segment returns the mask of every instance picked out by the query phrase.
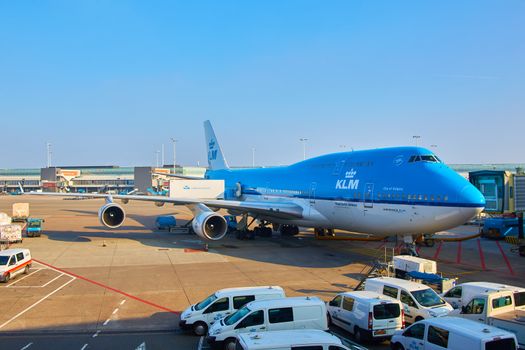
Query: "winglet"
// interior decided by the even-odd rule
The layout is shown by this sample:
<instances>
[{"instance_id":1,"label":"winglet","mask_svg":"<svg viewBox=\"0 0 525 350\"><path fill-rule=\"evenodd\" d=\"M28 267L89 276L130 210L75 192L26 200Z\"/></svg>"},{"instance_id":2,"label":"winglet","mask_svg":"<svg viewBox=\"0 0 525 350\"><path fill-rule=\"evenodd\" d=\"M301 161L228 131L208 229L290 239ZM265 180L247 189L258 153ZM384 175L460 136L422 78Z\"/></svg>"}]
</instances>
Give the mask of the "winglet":
<instances>
[{"instance_id":1,"label":"winglet","mask_svg":"<svg viewBox=\"0 0 525 350\"><path fill-rule=\"evenodd\" d=\"M208 163L210 170L216 170L227 169L229 168L225 159L221 148L218 142L216 137L212 126L209 120L204 122L206 145L208 156Z\"/></svg>"}]
</instances>

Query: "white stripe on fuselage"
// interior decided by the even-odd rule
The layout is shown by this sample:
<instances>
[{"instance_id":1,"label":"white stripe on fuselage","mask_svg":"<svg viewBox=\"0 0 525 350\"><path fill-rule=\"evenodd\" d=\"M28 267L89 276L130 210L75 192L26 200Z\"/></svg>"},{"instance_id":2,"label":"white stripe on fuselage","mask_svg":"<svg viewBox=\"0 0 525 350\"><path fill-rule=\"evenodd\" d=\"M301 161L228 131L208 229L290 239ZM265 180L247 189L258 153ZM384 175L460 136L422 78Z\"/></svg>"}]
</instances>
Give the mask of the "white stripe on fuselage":
<instances>
[{"instance_id":1,"label":"white stripe on fuselage","mask_svg":"<svg viewBox=\"0 0 525 350\"><path fill-rule=\"evenodd\" d=\"M482 208L455 207L402 204L365 203L361 202L322 200L317 199L312 201L308 199L294 198L266 195L245 195L246 201L270 201L274 202L283 201L296 203L304 208L304 219L290 221L267 218L271 222L293 224L300 226L311 227L333 228L357 232L381 235L432 233L452 228L463 224L480 212Z\"/></svg>"}]
</instances>

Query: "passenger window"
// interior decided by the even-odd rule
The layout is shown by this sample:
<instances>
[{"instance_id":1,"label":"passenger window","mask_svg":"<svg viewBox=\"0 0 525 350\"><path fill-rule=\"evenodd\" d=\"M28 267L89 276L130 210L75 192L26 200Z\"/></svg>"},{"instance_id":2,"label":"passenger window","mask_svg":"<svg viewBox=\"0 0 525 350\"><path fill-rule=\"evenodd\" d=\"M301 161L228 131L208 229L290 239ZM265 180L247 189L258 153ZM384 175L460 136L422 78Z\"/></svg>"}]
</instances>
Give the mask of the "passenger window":
<instances>
[{"instance_id":1,"label":"passenger window","mask_svg":"<svg viewBox=\"0 0 525 350\"><path fill-rule=\"evenodd\" d=\"M448 343L449 331L436 327L433 326L429 326L428 334L427 338L428 342L439 346L444 348L448 348Z\"/></svg>"},{"instance_id":2,"label":"passenger window","mask_svg":"<svg viewBox=\"0 0 525 350\"><path fill-rule=\"evenodd\" d=\"M17 260L20 261L24 259L24 255L21 251L21 253L16 254Z\"/></svg>"},{"instance_id":3,"label":"passenger window","mask_svg":"<svg viewBox=\"0 0 525 350\"><path fill-rule=\"evenodd\" d=\"M13 255L10 260L9 262L9 266L17 264L16 263L16 257Z\"/></svg>"},{"instance_id":4,"label":"passenger window","mask_svg":"<svg viewBox=\"0 0 525 350\"><path fill-rule=\"evenodd\" d=\"M330 301L329 305L334 307L338 307L342 304L341 303L342 296L339 295L337 296L331 301Z\"/></svg>"},{"instance_id":5,"label":"passenger window","mask_svg":"<svg viewBox=\"0 0 525 350\"><path fill-rule=\"evenodd\" d=\"M259 310L252 313L247 316L235 327L235 329L244 328L260 325L264 324L264 312L263 310Z\"/></svg>"},{"instance_id":6,"label":"passenger window","mask_svg":"<svg viewBox=\"0 0 525 350\"><path fill-rule=\"evenodd\" d=\"M512 304L512 301L510 296L507 296L498 298L492 300L492 307L496 309L502 307L507 306Z\"/></svg>"},{"instance_id":7,"label":"passenger window","mask_svg":"<svg viewBox=\"0 0 525 350\"><path fill-rule=\"evenodd\" d=\"M383 294L387 296L391 297L395 299L397 299L398 291L398 289L393 287L387 286L385 285L383 289Z\"/></svg>"},{"instance_id":8,"label":"passenger window","mask_svg":"<svg viewBox=\"0 0 525 350\"><path fill-rule=\"evenodd\" d=\"M403 336L408 337L419 339L423 340L425 331L425 325L421 323L416 323L404 331Z\"/></svg>"},{"instance_id":9,"label":"passenger window","mask_svg":"<svg viewBox=\"0 0 525 350\"><path fill-rule=\"evenodd\" d=\"M216 301L205 310L204 313L205 314L214 312L225 311L229 309L229 299L226 297L220 299Z\"/></svg>"},{"instance_id":10,"label":"passenger window","mask_svg":"<svg viewBox=\"0 0 525 350\"><path fill-rule=\"evenodd\" d=\"M401 291L401 295L400 298L401 302L411 307L417 308L417 305L409 294L404 291Z\"/></svg>"},{"instance_id":11,"label":"passenger window","mask_svg":"<svg viewBox=\"0 0 525 350\"><path fill-rule=\"evenodd\" d=\"M453 288L446 293L445 292L445 297L457 298L461 298L462 292L462 287L460 286Z\"/></svg>"},{"instance_id":12,"label":"passenger window","mask_svg":"<svg viewBox=\"0 0 525 350\"><path fill-rule=\"evenodd\" d=\"M482 314L484 310L485 304L485 300L481 298L474 298L462 311L463 314Z\"/></svg>"},{"instance_id":13,"label":"passenger window","mask_svg":"<svg viewBox=\"0 0 525 350\"><path fill-rule=\"evenodd\" d=\"M275 323L292 322L293 320L293 309L291 307L287 308L271 309L268 312L269 318L269 322L271 323Z\"/></svg>"},{"instance_id":14,"label":"passenger window","mask_svg":"<svg viewBox=\"0 0 525 350\"><path fill-rule=\"evenodd\" d=\"M246 304L250 302L255 300L255 296L254 295L250 295L248 296L241 296L233 297L233 308L235 309L239 309Z\"/></svg>"},{"instance_id":15,"label":"passenger window","mask_svg":"<svg viewBox=\"0 0 525 350\"><path fill-rule=\"evenodd\" d=\"M342 306L344 310L348 311L352 311L353 309L354 303L354 299L349 297L344 297L343 301L343 305Z\"/></svg>"},{"instance_id":16,"label":"passenger window","mask_svg":"<svg viewBox=\"0 0 525 350\"><path fill-rule=\"evenodd\" d=\"M291 350L323 350L323 346L320 346L316 345L314 346L293 346L292 345Z\"/></svg>"}]
</instances>

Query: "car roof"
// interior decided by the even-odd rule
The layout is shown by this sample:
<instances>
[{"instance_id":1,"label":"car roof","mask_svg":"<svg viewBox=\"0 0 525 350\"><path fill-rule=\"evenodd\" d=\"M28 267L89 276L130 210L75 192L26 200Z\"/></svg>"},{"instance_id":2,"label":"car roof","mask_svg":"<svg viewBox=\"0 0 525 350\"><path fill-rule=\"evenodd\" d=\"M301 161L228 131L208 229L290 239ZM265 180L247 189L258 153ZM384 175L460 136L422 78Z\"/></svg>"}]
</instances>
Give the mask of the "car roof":
<instances>
[{"instance_id":1,"label":"car roof","mask_svg":"<svg viewBox=\"0 0 525 350\"><path fill-rule=\"evenodd\" d=\"M402 279L395 278L389 277L376 277L378 278L374 278L368 279L366 280L365 285L370 281L377 281L377 283L380 283L389 285L393 285L397 286L402 287L410 291L422 290L426 289L430 289L430 287L429 286L414 282Z\"/></svg>"},{"instance_id":2,"label":"car roof","mask_svg":"<svg viewBox=\"0 0 525 350\"><path fill-rule=\"evenodd\" d=\"M435 326L449 330L453 329L455 331L466 335L470 335L476 338L480 338L484 339L488 338L492 338L496 336L500 336L513 335L510 332L479 322L460 317L454 317L446 316L442 317L432 318L423 320L423 322L429 325Z\"/></svg>"},{"instance_id":3,"label":"car roof","mask_svg":"<svg viewBox=\"0 0 525 350\"><path fill-rule=\"evenodd\" d=\"M351 297L356 299L360 299L362 300L366 299L370 301L376 301L380 303L381 302L387 301L396 303L400 303L399 302L398 300L382 294L372 291L350 291L348 292L340 293L339 295Z\"/></svg>"},{"instance_id":4,"label":"car roof","mask_svg":"<svg viewBox=\"0 0 525 350\"><path fill-rule=\"evenodd\" d=\"M257 286L253 287L246 287L228 288L219 290L215 293L218 298L224 295L243 295L250 292L261 291L266 291L269 293L284 293L283 288L279 286Z\"/></svg>"},{"instance_id":5,"label":"car roof","mask_svg":"<svg viewBox=\"0 0 525 350\"><path fill-rule=\"evenodd\" d=\"M267 332L255 333L243 333L238 336L239 340L244 344L250 346L250 349L257 349L262 348L266 349L270 346L273 348L290 346L322 344L338 345L341 346L342 344L341 340L335 336L327 332L320 330L302 330L288 330Z\"/></svg>"},{"instance_id":6,"label":"car roof","mask_svg":"<svg viewBox=\"0 0 525 350\"><path fill-rule=\"evenodd\" d=\"M20 248L17 248L13 249L9 249L0 251L0 256L12 256L10 255L21 253L19 252L29 253L29 251L28 249Z\"/></svg>"},{"instance_id":7,"label":"car roof","mask_svg":"<svg viewBox=\"0 0 525 350\"><path fill-rule=\"evenodd\" d=\"M488 282L467 282L465 283L460 284L457 286L468 286L477 287L481 289L494 290L500 290L521 291L525 291L525 288L523 288L515 286L496 283Z\"/></svg>"},{"instance_id":8,"label":"car roof","mask_svg":"<svg viewBox=\"0 0 525 350\"><path fill-rule=\"evenodd\" d=\"M251 310L256 309L268 307L276 308L283 307L308 306L313 305L324 305L324 302L320 298L313 296L307 296L305 297L291 297L276 299L253 301L245 305L251 309Z\"/></svg>"}]
</instances>

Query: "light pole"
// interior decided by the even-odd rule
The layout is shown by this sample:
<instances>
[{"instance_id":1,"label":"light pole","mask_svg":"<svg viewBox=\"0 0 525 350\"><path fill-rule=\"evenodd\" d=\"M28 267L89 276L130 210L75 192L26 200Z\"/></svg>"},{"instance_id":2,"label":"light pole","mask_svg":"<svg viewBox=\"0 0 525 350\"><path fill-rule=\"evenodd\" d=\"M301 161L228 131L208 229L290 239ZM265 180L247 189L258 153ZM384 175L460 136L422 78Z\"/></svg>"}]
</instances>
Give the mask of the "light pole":
<instances>
[{"instance_id":1,"label":"light pole","mask_svg":"<svg viewBox=\"0 0 525 350\"><path fill-rule=\"evenodd\" d=\"M301 141L303 144L303 160L307 159L306 158L306 141L308 141L308 138L300 138L299 141Z\"/></svg>"},{"instance_id":2,"label":"light pole","mask_svg":"<svg viewBox=\"0 0 525 350\"><path fill-rule=\"evenodd\" d=\"M165 163L165 159L164 154L165 156L164 148L164 144L162 144L161 147L161 165L163 168Z\"/></svg>"},{"instance_id":3,"label":"light pole","mask_svg":"<svg viewBox=\"0 0 525 350\"><path fill-rule=\"evenodd\" d=\"M49 142L46 143L47 153L47 167L50 168L51 166L51 162L52 148L52 144Z\"/></svg>"},{"instance_id":4,"label":"light pole","mask_svg":"<svg viewBox=\"0 0 525 350\"><path fill-rule=\"evenodd\" d=\"M173 173L176 173L176 144L178 141L177 139L173 138L171 138L171 139L173 146Z\"/></svg>"},{"instance_id":5,"label":"light pole","mask_svg":"<svg viewBox=\"0 0 525 350\"><path fill-rule=\"evenodd\" d=\"M255 153L256 149L254 148L252 148L252 168L255 168Z\"/></svg>"},{"instance_id":6,"label":"light pole","mask_svg":"<svg viewBox=\"0 0 525 350\"><path fill-rule=\"evenodd\" d=\"M414 135L413 138L415 140L415 144L417 148L418 146L418 140L422 137L419 135Z\"/></svg>"}]
</instances>

